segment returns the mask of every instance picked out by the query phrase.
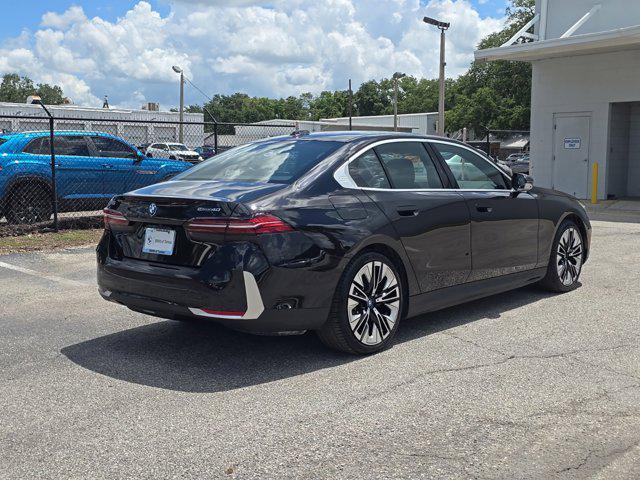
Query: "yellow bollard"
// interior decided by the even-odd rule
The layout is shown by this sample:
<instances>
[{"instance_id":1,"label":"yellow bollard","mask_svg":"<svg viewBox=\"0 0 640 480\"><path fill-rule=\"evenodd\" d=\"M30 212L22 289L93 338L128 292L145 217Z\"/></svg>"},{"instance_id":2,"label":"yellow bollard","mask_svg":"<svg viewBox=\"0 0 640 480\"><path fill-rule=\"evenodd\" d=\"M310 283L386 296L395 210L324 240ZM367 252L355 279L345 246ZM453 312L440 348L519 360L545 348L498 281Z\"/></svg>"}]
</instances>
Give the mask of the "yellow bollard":
<instances>
[{"instance_id":1,"label":"yellow bollard","mask_svg":"<svg viewBox=\"0 0 640 480\"><path fill-rule=\"evenodd\" d=\"M596 161L593 165L592 176L592 180L591 203L593 204L597 204L598 200L597 196L598 190L598 164Z\"/></svg>"}]
</instances>

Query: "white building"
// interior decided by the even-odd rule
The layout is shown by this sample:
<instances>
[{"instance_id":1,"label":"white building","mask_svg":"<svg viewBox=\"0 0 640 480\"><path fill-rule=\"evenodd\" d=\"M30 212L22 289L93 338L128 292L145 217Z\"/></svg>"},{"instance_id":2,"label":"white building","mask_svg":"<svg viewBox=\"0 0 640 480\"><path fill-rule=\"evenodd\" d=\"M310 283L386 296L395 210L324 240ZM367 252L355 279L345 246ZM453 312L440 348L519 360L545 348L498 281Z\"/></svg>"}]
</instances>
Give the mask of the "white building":
<instances>
[{"instance_id":1,"label":"white building","mask_svg":"<svg viewBox=\"0 0 640 480\"><path fill-rule=\"evenodd\" d=\"M398 114L398 127L409 129L414 133L425 135L435 135L437 131L438 113L432 112L428 113ZM394 115L381 115L379 116L360 116L352 118L353 125L375 127L385 127L387 130L394 125ZM341 117L339 118L330 118L320 119L321 122L345 125L349 125L349 117Z\"/></svg>"},{"instance_id":2,"label":"white building","mask_svg":"<svg viewBox=\"0 0 640 480\"><path fill-rule=\"evenodd\" d=\"M503 47L476 51L477 60L514 60L532 62L533 69L531 136L531 154L533 173L537 185L555 188L586 199L590 196L594 172L593 164L598 164L598 198L640 197L640 1L635 0L537 0L535 18Z\"/></svg>"},{"instance_id":3,"label":"white building","mask_svg":"<svg viewBox=\"0 0 640 480\"><path fill-rule=\"evenodd\" d=\"M146 143L153 141L157 142L178 141L179 135L179 113L141 110L91 108L71 105L49 106L48 108L56 119L56 130L76 130L99 131L116 135L135 145ZM38 104L0 103L0 130L21 131L49 130L48 120L33 117L46 117L45 111ZM190 147L202 146L204 137L204 126L197 123L205 121L203 114L184 113L184 122L195 122L193 125L184 125L184 142Z\"/></svg>"}]
</instances>

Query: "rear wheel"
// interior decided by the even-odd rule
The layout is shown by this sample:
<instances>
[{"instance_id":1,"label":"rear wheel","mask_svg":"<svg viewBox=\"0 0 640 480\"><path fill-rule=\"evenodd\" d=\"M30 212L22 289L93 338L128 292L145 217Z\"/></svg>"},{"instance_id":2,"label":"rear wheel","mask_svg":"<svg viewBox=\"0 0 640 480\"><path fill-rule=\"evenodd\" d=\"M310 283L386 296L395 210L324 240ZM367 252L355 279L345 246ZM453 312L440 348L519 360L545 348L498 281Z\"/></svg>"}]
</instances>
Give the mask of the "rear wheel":
<instances>
[{"instance_id":1,"label":"rear wheel","mask_svg":"<svg viewBox=\"0 0 640 480\"><path fill-rule=\"evenodd\" d=\"M403 280L393 262L385 256L378 253L366 253L353 261L346 269L337 287L329 318L323 327L317 333L321 341L331 348L353 354L369 354L385 349L391 344L405 310L405 304Z\"/></svg>"},{"instance_id":2,"label":"rear wheel","mask_svg":"<svg viewBox=\"0 0 640 480\"><path fill-rule=\"evenodd\" d=\"M48 221L52 214L51 196L48 189L40 184L23 184L12 189L8 197L6 215L8 222L12 224L31 224Z\"/></svg>"},{"instance_id":3,"label":"rear wheel","mask_svg":"<svg viewBox=\"0 0 640 480\"><path fill-rule=\"evenodd\" d=\"M584 244L581 232L577 225L572 220L566 220L561 225L557 233L554 241L546 275L540 283L543 288L555 292L567 292L577 288L584 257Z\"/></svg>"}]
</instances>

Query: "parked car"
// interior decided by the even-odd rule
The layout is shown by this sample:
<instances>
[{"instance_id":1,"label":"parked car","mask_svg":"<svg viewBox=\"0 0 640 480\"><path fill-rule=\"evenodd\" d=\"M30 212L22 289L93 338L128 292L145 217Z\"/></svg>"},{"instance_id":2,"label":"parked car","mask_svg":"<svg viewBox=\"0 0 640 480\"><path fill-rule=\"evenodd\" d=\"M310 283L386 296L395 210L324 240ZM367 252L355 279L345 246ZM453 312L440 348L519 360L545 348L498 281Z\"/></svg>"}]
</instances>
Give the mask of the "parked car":
<instances>
[{"instance_id":1,"label":"parked car","mask_svg":"<svg viewBox=\"0 0 640 480\"><path fill-rule=\"evenodd\" d=\"M214 148L210 146L200 146L202 147L197 147L193 150L196 152L204 159L206 159L210 158L216 154L216 152Z\"/></svg>"},{"instance_id":2,"label":"parked car","mask_svg":"<svg viewBox=\"0 0 640 480\"><path fill-rule=\"evenodd\" d=\"M517 160L525 156L525 153L520 153L515 153L511 154L506 158L506 162L512 162Z\"/></svg>"},{"instance_id":3,"label":"parked car","mask_svg":"<svg viewBox=\"0 0 640 480\"><path fill-rule=\"evenodd\" d=\"M153 143L148 146L145 153L149 158L166 158L174 160L180 160L189 162L193 164L201 162L203 159L198 152L190 149L181 143L162 142L164 143Z\"/></svg>"},{"instance_id":4,"label":"parked car","mask_svg":"<svg viewBox=\"0 0 640 480\"><path fill-rule=\"evenodd\" d=\"M508 164L510 169L515 173L530 174L530 159L529 155L526 155Z\"/></svg>"},{"instance_id":5,"label":"parked car","mask_svg":"<svg viewBox=\"0 0 640 480\"><path fill-rule=\"evenodd\" d=\"M258 333L315 331L327 346L353 354L369 354L390 345L402 319L535 283L558 293L576 289L583 264L588 258L592 226L580 202L566 194L533 186L531 178L518 174L510 176L466 145L446 138L367 132L324 132L295 137L278 137L235 148L201 164L163 184L116 196L105 210L106 231L98 247L98 283L101 296L137 311L173 320L209 319L237 329Z\"/></svg>"},{"instance_id":6,"label":"parked car","mask_svg":"<svg viewBox=\"0 0 640 480\"><path fill-rule=\"evenodd\" d=\"M115 195L165 180L190 168L191 164L163 159L149 159L138 150L120 138L104 133L80 131L65 131L55 133L54 146L56 157L56 191L60 211L70 211L100 209ZM49 131L41 132L17 133L0 135L0 217L5 216L9 222L17 224L47 221L52 213L52 180Z\"/></svg>"}]
</instances>

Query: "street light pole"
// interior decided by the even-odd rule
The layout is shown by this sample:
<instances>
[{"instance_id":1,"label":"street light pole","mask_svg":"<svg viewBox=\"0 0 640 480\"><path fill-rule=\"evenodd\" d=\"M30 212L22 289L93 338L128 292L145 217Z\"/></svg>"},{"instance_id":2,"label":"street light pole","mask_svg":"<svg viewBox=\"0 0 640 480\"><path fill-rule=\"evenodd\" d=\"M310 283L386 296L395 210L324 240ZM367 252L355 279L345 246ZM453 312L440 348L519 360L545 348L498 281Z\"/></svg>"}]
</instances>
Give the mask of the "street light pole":
<instances>
[{"instance_id":1,"label":"street light pole","mask_svg":"<svg viewBox=\"0 0 640 480\"><path fill-rule=\"evenodd\" d=\"M438 129L437 133L441 136L445 136L445 71L446 63L445 52L446 36L445 32L449 29L451 23L442 22L429 17L424 17L423 21L428 24L436 26L441 31L440 38L440 55L439 78L439 90Z\"/></svg>"},{"instance_id":2,"label":"street light pole","mask_svg":"<svg viewBox=\"0 0 640 480\"><path fill-rule=\"evenodd\" d=\"M179 122L179 142L184 144L184 81L185 83L184 73L183 69L177 66L173 66L173 71L180 74L180 99Z\"/></svg>"},{"instance_id":3,"label":"street light pole","mask_svg":"<svg viewBox=\"0 0 640 480\"><path fill-rule=\"evenodd\" d=\"M394 131L398 132L398 80L406 76L405 74L399 72L395 72L393 76L394 96L393 104L394 110Z\"/></svg>"}]
</instances>

